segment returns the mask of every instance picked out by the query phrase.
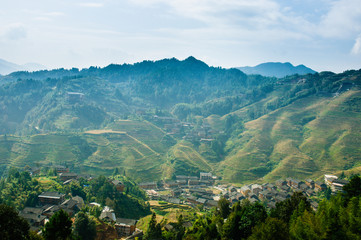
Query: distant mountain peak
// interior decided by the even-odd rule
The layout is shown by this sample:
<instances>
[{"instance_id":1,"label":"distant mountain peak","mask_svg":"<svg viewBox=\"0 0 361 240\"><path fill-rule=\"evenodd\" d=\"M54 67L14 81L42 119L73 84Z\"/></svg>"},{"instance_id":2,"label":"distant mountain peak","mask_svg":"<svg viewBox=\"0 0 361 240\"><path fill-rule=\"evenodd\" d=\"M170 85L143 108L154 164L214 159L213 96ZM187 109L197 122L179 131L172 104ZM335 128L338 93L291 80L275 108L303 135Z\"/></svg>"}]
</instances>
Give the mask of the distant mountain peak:
<instances>
[{"instance_id":1,"label":"distant mountain peak","mask_svg":"<svg viewBox=\"0 0 361 240\"><path fill-rule=\"evenodd\" d=\"M11 62L9 62L3 59L0 59L0 75L7 75L13 72L20 71L35 71L47 69L48 68L44 66L37 63L27 63L23 65L19 65Z\"/></svg>"},{"instance_id":2,"label":"distant mountain peak","mask_svg":"<svg viewBox=\"0 0 361 240\"><path fill-rule=\"evenodd\" d=\"M312 74L317 72L315 71L310 68L309 68L302 64L297 66L295 66L289 62L282 63L280 62L266 62L253 67L245 66L247 67L239 67L238 69L249 75L252 74L257 74L270 77L276 77L281 78L290 75L298 74L302 75L311 73Z\"/></svg>"}]
</instances>

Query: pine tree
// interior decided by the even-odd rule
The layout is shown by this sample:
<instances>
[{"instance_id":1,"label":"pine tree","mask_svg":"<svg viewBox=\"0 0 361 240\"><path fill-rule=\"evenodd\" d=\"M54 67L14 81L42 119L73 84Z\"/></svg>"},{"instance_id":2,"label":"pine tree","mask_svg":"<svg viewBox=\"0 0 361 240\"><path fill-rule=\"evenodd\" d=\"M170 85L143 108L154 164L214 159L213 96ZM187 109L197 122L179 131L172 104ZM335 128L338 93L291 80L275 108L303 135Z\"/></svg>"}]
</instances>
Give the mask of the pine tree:
<instances>
[{"instance_id":1,"label":"pine tree","mask_svg":"<svg viewBox=\"0 0 361 240\"><path fill-rule=\"evenodd\" d=\"M43 233L45 239L48 240L65 240L71 237L72 231L71 226L72 228L72 222L69 216L65 211L61 209L61 210L57 212L50 218L49 222L45 225Z\"/></svg>"}]
</instances>

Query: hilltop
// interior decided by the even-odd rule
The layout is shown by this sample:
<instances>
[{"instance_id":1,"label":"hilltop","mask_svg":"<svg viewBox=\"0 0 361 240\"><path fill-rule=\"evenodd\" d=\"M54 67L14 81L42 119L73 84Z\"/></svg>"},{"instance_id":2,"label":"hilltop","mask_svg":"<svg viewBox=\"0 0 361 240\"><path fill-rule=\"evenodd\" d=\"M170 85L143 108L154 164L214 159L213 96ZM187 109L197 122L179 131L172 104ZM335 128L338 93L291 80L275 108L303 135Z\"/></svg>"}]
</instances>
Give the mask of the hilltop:
<instances>
[{"instance_id":1,"label":"hilltop","mask_svg":"<svg viewBox=\"0 0 361 240\"><path fill-rule=\"evenodd\" d=\"M276 77L280 78L296 74L302 75L307 74L312 74L317 72L303 65L301 65L295 66L288 62L284 63L276 62L266 62L268 63L263 63L253 67L239 67L238 69L242 71L247 74L258 74L264 76L272 77Z\"/></svg>"},{"instance_id":2,"label":"hilltop","mask_svg":"<svg viewBox=\"0 0 361 240\"><path fill-rule=\"evenodd\" d=\"M103 68L93 67L85 69L61 69L32 72L16 72L0 78L0 140L1 172L6 172L9 166L22 167L26 165L66 164L73 167L75 171L110 175L115 166L143 181L173 178L177 175L194 175L201 171L212 172L223 181L237 183L251 181L275 180L281 177L317 178L326 173L342 171L357 171L361 164L359 145L360 138L361 72L353 70L338 74L327 72L302 75L293 75L282 78L248 75L237 69L226 69L211 67L193 57L184 60L168 59L120 65L113 64Z\"/></svg>"}]
</instances>

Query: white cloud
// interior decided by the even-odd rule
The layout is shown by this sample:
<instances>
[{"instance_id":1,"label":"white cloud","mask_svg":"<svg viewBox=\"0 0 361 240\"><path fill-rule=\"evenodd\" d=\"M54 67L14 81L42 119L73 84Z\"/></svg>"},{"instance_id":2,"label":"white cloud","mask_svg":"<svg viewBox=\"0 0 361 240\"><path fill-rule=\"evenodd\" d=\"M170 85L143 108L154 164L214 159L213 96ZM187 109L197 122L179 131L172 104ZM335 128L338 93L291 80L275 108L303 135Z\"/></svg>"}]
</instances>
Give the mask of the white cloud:
<instances>
[{"instance_id":1,"label":"white cloud","mask_svg":"<svg viewBox=\"0 0 361 240\"><path fill-rule=\"evenodd\" d=\"M88 2L86 3L80 3L79 6L86 7L95 8L99 8L104 6L104 4L102 3Z\"/></svg>"},{"instance_id":2,"label":"white cloud","mask_svg":"<svg viewBox=\"0 0 361 240\"><path fill-rule=\"evenodd\" d=\"M4 37L8 40L14 41L26 38L27 36L27 31L23 24L19 23L15 23L10 25L6 28L4 35Z\"/></svg>"},{"instance_id":3,"label":"white cloud","mask_svg":"<svg viewBox=\"0 0 361 240\"><path fill-rule=\"evenodd\" d=\"M331 3L331 7L327 14L323 18L319 25L319 30L320 34L326 37L348 38L357 33L361 31L361 0L339 0Z\"/></svg>"},{"instance_id":4,"label":"white cloud","mask_svg":"<svg viewBox=\"0 0 361 240\"><path fill-rule=\"evenodd\" d=\"M357 55L361 54L361 34L356 38L355 43L351 51L351 54L356 55Z\"/></svg>"},{"instance_id":5,"label":"white cloud","mask_svg":"<svg viewBox=\"0 0 361 240\"><path fill-rule=\"evenodd\" d=\"M62 12L50 12L46 13L43 15L55 17L59 16L63 16L66 15Z\"/></svg>"}]
</instances>

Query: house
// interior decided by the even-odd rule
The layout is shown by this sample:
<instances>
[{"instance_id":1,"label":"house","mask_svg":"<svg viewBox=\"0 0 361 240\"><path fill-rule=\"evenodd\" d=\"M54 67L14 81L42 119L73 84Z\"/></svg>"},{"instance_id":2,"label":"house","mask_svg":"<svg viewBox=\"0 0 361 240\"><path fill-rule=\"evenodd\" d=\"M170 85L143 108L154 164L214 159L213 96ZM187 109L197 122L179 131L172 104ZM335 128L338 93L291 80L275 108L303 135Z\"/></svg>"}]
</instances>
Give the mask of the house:
<instances>
[{"instance_id":1,"label":"house","mask_svg":"<svg viewBox=\"0 0 361 240\"><path fill-rule=\"evenodd\" d=\"M200 180L212 180L212 173L200 172Z\"/></svg>"},{"instance_id":2,"label":"house","mask_svg":"<svg viewBox=\"0 0 361 240\"><path fill-rule=\"evenodd\" d=\"M121 236L130 236L135 232L136 228L137 220L131 219L121 218L117 218L116 220L115 227L120 237Z\"/></svg>"},{"instance_id":3,"label":"house","mask_svg":"<svg viewBox=\"0 0 361 240\"><path fill-rule=\"evenodd\" d=\"M100 220L111 222L116 222L116 217L113 209L112 209L107 206L105 206L101 213L99 217Z\"/></svg>"},{"instance_id":4,"label":"house","mask_svg":"<svg viewBox=\"0 0 361 240\"><path fill-rule=\"evenodd\" d=\"M272 184L268 184L266 187L267 190L272 191L277 189L277 187L276 186Z\"/></svg>"},{"instance_id":5,"label":"house","mask_svg":"<svg viewBox=\"0 0 361 240\"><path fill-rule=\"evenodd\" d=\"M344 186L349 183L349 181L341 179L336 179L332 182L331 187L332 192L335 192L342 191Z\"/></svg>"},{"instance_id":6,"label":"house","mask_svg":"<svg viewBox=\"0 0 361 240\"><path fill-rule=\"evenodd\" d=\"M183 192L183 190L179 188L172 190L171 193L172 197L176 197L180 196Z\"/></svg>"},{"instance_id":7,"label":"house","mask_svg":"<svg viewBox=\"0 0 361 240\"><path fill-rule=\"evenodd\" d=\"M64 173L69 172L69 168L66 167L61 165L54 165L53 167L59 175L59 173Z\"/></svg>"},{"instance_id":8,"label":"house","mask_svg":"<svg viewBox=\"0 0 361 240\"><path fill-rule=\"evenodd\" d=\"M79 209L81 209L84 205L84 201L82 197L78 196L74 196L73 198L72 196L72 200L76 201L76 204Z\"/></svg>"},{"instance_id":9,"label":"house","mask_svg":"<svg viewBox=\"0 0 361 240\"><path fill-rule=\"evenodd\" d=\"M84 96L84 94L83 93L75 92L67 92L67 97L70 102L77 102L82 100Z\"/></svg>"},{"instance_id":10,"label":"house","mask_svg":"<svg viewBox=\"0 0 361 240\"><path fill-rule=\"evenodd\" d=\"M196 204L200 205L204 205L207 201L208 200L203 198L199 198L196 200Z\"/></svg>"},{"instance_id":11,"label":"house","mask_svg":"<svg viewBox=\"0 0 361 240\"><path fill-rule=\"evenodd\" d=\"M331 186L332 182L337 179L338 179L338 177L334 175L324 175L324 182L329 186Z\"/></svg>"},{"instance_id":12,"label":"house","mask_svg":"<svg viewBox=\"0 0 361 240\"><path fill-rule=\"evenodd\" d=\"M39 228L45 224L46 216L42 215L43 211L43 209L39 208L25 207L19 214L19 216L23 217L26 221L27 220L31 228L31 230L39 230Z\"/></svg>"},{"instance_id":13,"label":"house","mask_svg":"<svg viewBox=\"0 0 361 240\"><path fill-rule=\"evenodd\" d=\"M289 186L293 188L299 188L299 187L301 183L300 181L295 179L291 179L289 182Z\"/></svg>"},{"instance_id":14,"label":"house","mask_svg":"<svg viewBox=\"0 0 361 240\"><path fill-rule=\"evenodd\" d=\"M252 194L253 193L257 195L263 190L261 185L257 184L255 184L251 185Z\"/></svg>"},{"instance_id":15,"label":"house","mask_svg":"<svg viewBox=\"0 0 361 240\"><path fill-rule=\"evenodd\" d=\"M287 181L280 179L278 180L277 180L275 184L279 187L284 186L288 185L287 184Z\"/></svg>"},{"instance_id":16,"label":"house","mask_svg":"<svg viewBox=\"0 0 361 240\"><path fill-rule=\"evenodd\" d=\"M39 201L42 205L51 204L57 205L62 203L64 200L64 196L66 195L58 192L42 192L38 197Z\"/></svg>"},{"instance_id":17,"label":"house","mask_svg":"<svg viewBox=\"0 0 361 240\"><path fill-rule=\"evenodd\" d=\"M251 190L248 186L244 186L242 187L241 188L241 192L244 196L248 196L248 195L251 191Z\"/></svg>"},{"instance_id":18,"label":"house","mask_svg":"<svg viewBox=\"0 0 361 240\"><path fill-rule=\"evenodd\" d=\"M117 180L112 180L111 182L116 188L118 192L123 192L125 187L125 186L121 181Z\"/></svg>"},{"instance_id":19,"label":"house","mask_svg":"<svg viewBox=\"0 0 361 240\"><path fill-rule=\"evenodd\" d=\"M196 179L189 179L188 182L189 187L190 186L199 185L200 183L200 181Z\"/></svg>"},{"instance_id":20,"label":"house","mask_svg":"<svg viewBox=\"0 0 361 240\"><path fill-rule=\"evenodd\" d=\"M186 201L193 204L197 204L197 197L193 196L189 196L189 198L188 196L186 200L188 200Z\"/></svg>"},{"instance_id":21,"label":"house","mask_svg":"<svg viewBox=\"0 0 361 240\"><path fill-rule=\"evenodd\" d=\"M298 188L302 190L305 191L309 188L307 184L303 183L302 183L298 186L300 187Z\"/></svg>"},{"instance_id":22,"label":"house","mask_svg":"<svg viewBox=\"0 0 361 240\"><path fill-rule=\"evenodd\" d=\"M40 168L36 167L29 167L24 170L30 173L30 175L36 175L40 173Z\"/></svg>"},{"instance_id":23,"label":"house","mask_svg":"<svg viewBox=\"0 0 361 240\"><path fill-rule=\"evenodd\" d=\"M169 182L164 182L164 187L167 188L175 188L179 186L179 183L175 181L167 181Z\"/></svg>"},{"instance_id":24,"label":"house","mask_svg":"<svg viewBox=\"0 0 361 240\"><path fill-rule=\"evenodd\" d=\"M67 172L63 172L59 174L59 178L64 182L71 179L77 179L78 177L79 176L75 173Z\"/></svg>"},{"instance_id":25,"label":"house","mask_svg":"<svg viewBox=\"0 0 361 240\"><path fill-rule=\"evenodd\" d=\"M305 179L305 184L309 186L310 188L314 188L314 186L315 182L311 179L307 179L306 181Z\"/></svg>"},{"instance_id":26,"label":"house","mask_svg":"<svg viewBox=\"0 0 361 240\"><path fill-rule=\"evenodd\" d=\"M208 200L205 205L205 206L210 208L215 207L219 206L218 205L218 202L214 200Z\"/></svg>"},{"instance_id":27,"label":"house","mask_svg":"<svg viewBox=\"0 0 361 240\"><path fill-rule=\"evenodd\" d=\"M155 182L141 182L143 183L139 183L138 186L143 189L157 189L157 183Z\"/></svg>"},{"instance_id":28,"label":"house","mask_svg":"<svg viewBox=\"0 0 361 240\"><path fill-rule=\"evenodd\" d=\"M315 184L315 191L323 191L327 189L327 185L324 183L323 183L316 181Z\"/></svg>"},{"instance_id":29,"label":"house","mask_svg":"<svg viewBox=\"0 0 361 240\"><path fill-rule=\"evenodd\" d=\"M169 198L168 201L170 203L176 204L180 204L181 202L181 200L177 198Z\"/></svg>"}]
</instances>

